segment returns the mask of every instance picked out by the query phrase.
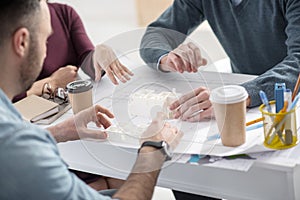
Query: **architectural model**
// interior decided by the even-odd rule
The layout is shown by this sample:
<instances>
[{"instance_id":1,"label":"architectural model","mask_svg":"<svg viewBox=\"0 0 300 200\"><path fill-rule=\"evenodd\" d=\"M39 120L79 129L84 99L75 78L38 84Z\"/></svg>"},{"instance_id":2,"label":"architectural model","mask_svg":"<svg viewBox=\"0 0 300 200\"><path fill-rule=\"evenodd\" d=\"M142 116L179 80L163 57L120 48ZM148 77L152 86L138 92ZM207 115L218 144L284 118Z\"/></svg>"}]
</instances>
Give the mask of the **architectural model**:
<instances>
[{"instance_id":1,"label":"architectural model","mask_svg":"<svg viewBox=\"0 0 300 200\"><path fill-rule=\"evenodd\" d=\"M131 95L130 94L129 103L129 113L133 116L137 116L151 118L155 117L157 112L162 112L166 114L169 119L173 119L173 113L169 110L169 106L175 101L179 98L179 93L178 95L173 88L173 92L163 92L157 93L153 90L145 89L141 89Z\"/></svg>"}]
</instances>

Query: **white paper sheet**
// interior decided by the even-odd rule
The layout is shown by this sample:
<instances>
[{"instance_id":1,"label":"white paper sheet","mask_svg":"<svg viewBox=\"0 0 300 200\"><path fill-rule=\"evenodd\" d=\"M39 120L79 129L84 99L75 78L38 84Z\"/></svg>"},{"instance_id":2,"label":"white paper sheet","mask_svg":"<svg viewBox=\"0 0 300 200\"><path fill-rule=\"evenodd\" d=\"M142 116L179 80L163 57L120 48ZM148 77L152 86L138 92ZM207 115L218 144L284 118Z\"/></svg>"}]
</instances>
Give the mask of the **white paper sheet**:
<instances>
[{"instance_id":1,"label":"white paper sheet","mask_svg":"<svg viewBox=\"0 0 300 200\"><path fill-rule=\"evenodd\" d=\"M94 86L94 102L107 108L115 114L112 127L108 128L109 137L106 142L117 146L131 148L140 148L139 140L141 134L152 120L130 115L129 106L130 95L140 89L148 89L156 91L157 93L164 92L170 92L175 88L178 93L184 94L195 88L202 86L212 89L222 85L239 84L256 77L254 76L233 74L229 73L203 72L192 74L186 73L182 74L176 73L163 73L153 70L146 66L142 66L133 70L135 75L128 83L119 85L114 87L108 78L104 77L102 81ZM238 147L233 148L222 146L220 139L208 140L208 138L213 137L218 131L215 120L204 121L197 123L189 123L176 120L170 122L183 132L184 136L175 151L176 153L187 154L202 154L220 156L224 156L247 153L271 151L263 146L264 135L263 137L263 129L261 128L247 132L246 139L246 143ZM257 108L248 110L247 115L247 121L262 117ZM97 128L93 125L89 125L90 128ZM155 113L150 113L150 116L155 116Z\"/></svg>"}]
</instances>

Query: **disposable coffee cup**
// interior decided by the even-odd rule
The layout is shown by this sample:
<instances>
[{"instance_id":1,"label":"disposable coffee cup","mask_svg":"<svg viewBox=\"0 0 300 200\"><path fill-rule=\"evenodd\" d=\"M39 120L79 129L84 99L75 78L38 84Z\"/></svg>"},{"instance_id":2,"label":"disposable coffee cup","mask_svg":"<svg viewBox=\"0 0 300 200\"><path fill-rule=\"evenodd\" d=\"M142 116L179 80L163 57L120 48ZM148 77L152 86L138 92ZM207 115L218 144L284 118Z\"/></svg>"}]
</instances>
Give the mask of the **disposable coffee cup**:
<instances>
[{"instance_id":1,"label":"disposable coffee cup","mask_svg":"<svg viewBox=\"0 0 300 200\"><path fill-rule=\"evenodd\" d=\"M210 100L212 103L217 124L221 137L222 144L225 146L234 147L244 144L246 140L246 128L245 126L246 122L245 116L246 118L246 100L248 96L247 91L243 87L235 85L227 85L229 86L224 86L214 89L211 93Z\"/></svg>"},{"instance_id":2,"label":"disposable coffee cup","mask_svg":"<svg viewBox=\"0 0 300 200\"><path fill-rule=\"evenodd\" d=\"M79 80L72 82L67 85L67 90L70 103L72 107L73 113L75 114L83 110L92 106L93 105L92 98L92 89L93 87L91 81L87 80Z\"/></svg>"}]
</instances>

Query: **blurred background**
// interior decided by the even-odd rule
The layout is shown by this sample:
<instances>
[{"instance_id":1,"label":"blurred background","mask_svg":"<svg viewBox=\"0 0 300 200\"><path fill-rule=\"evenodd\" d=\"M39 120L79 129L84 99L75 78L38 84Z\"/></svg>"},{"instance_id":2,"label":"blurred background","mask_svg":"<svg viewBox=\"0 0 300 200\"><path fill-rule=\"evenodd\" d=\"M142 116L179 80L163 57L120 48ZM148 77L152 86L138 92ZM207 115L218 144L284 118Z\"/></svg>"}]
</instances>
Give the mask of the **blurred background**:
<instances>
[{"instance_id":1,"label":"blurred background","mask_svg":"<svg viewBox=\"0 0 300 200\"><path fill-rule=\"evenodd\" d=\"M59 2L68 4L74 7L81 17L84 23L86 29L92 41L96 44L104 42L119 34L141 28L145 27L159 16L168 6L172 4L173 0L84 0L86 1L78 0L52 0L49 2ZM217 61L227 57L223 49L212 32L207 22L204 22L191 36L192 39L197 41L208 53L212 61Z\"/></svg>"}]
</instances>

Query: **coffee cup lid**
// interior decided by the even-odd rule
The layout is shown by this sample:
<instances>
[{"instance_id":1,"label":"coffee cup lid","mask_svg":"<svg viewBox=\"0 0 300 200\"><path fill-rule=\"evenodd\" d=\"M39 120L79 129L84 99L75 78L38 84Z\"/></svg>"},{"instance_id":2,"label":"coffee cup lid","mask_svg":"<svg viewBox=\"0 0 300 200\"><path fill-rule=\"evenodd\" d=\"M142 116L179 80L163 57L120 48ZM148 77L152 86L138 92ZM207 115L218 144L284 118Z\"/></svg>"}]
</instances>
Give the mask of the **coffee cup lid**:
<instances>
[{"instance_id":1,"label":"coffee cup lid","mask_svg":"<svg viewBox=\"0 0 300 200\"><path fill-rule=\"evenodd\" d=\"M71 93L81 93L89 90L93 88L93 86L91 82L92 81L86 80L76 80L78 81L74 81L70 83L66 86L68 92Z\"/></svg>"},{"instance_id":2,"label":"coffee cup lid","mask_svg":"<svg viewBox=\"0 0 300 200\"><path fill-rule=\"evenodd\" d=\"M227 85L229 86L224 86L213 89L210 96L210 101L215 103L224 104L232 104L236 103L241 102L247 99L248 95L248 94L244 87L236 85Z\"/></svg>"}]
</instances>

